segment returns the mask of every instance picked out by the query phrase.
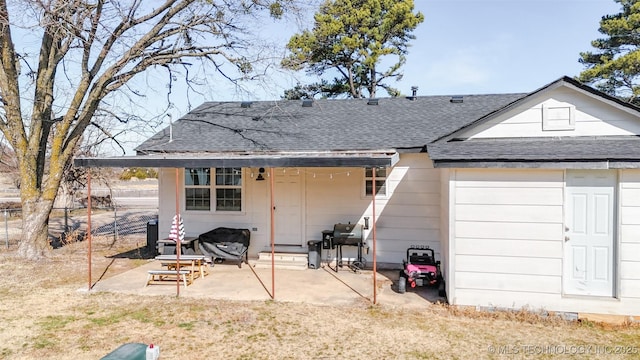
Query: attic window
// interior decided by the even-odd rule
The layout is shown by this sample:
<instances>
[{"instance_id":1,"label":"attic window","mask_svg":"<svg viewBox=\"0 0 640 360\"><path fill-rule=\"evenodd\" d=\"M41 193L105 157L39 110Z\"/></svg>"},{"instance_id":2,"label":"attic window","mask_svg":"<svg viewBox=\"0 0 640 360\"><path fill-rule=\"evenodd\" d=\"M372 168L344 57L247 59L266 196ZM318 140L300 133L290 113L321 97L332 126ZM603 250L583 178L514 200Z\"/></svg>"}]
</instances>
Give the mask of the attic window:
<instances>
[{"instance_id":1,"label":"attic window","mask_svg":"<svg viewBox=\"0 0 640 360\"><path fill-rule=\"evenodd\" d=\"M313 99L303 99L302 102L302 107L312 107L313 105Z\"/></svg>"},{"instance_id":2,"label":"attic window","mask_svg":"<svg viewBox=\"0 0 640 360\"><path fill-rule=\"evenodd\" d=\"M242 102L241 103L241 108L251 108L252 104L252 102L250 101L244 101Z\"/></svg>"},{"instance_id":3,"label":"attic window","mask_svg":"<svg viewBox=\"0 0 640 360\"><path fill-rule=\"evenodd\" d=\"M547 105L543 104L542 107L542 130L545 131L571 130L575 130L575 106L568 104Z\"/></svg>"},{"instance_id":4,"label":"attic window","mask_svg":"<svg viewBox=\"0 0 640 360\"><path fill-rule=\"evenodd\" d=\"M369 100L368 98L367 105L378 105L379 102L377 98L370 98Z\"/></svg>"},{"instance_id":5,"label":"attic window","mask_svg":"<svg viewBox=\"0 0 640 360\"><path fill-rule=\"evenodd\" d=\"M463 96L462 96L456 95L458 96L453 96L450 98L450 102L453 103L463 103Z\"/></svg>"}]
</instances>

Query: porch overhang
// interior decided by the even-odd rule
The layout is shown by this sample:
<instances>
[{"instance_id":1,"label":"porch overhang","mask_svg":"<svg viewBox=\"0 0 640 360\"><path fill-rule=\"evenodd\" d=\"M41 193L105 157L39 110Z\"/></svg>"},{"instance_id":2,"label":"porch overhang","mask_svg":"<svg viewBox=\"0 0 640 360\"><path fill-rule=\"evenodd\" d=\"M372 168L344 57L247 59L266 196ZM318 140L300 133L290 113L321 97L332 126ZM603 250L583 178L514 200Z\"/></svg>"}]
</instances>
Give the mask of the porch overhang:
<instances>
[{"instance_id":1,"label":"porch overhang","mask_svg":"<svg viewBox=\"0 0 640 360\"><path fill-rule=\"evenodd\" d=\"M625 169L636 169L640 168L640 161L604 161L600 160L588 161L547 161L543 160L535 161L506 161L484 160L465 161L455 160L438 160L433 162L435 168L499 168L532 169L569 169L592 170Z\"/></svg>"},{"instance_id":2,"label":"porch overhang","mask_svg":"<svg viewBox=\"0 0 640 360\"><path fill-rule=\"evenodd\" d=\"M243 167L265 167L269 168L284 167L393 167L399 160L398 152L391 150L389 151L352 152L311 152L247 154L230 153L179 153L151 154L115 157L82 157L74 159L74 165L78 167L121 167L184 168L216 167L220 168Z\"/></svg>"}]
</instances>

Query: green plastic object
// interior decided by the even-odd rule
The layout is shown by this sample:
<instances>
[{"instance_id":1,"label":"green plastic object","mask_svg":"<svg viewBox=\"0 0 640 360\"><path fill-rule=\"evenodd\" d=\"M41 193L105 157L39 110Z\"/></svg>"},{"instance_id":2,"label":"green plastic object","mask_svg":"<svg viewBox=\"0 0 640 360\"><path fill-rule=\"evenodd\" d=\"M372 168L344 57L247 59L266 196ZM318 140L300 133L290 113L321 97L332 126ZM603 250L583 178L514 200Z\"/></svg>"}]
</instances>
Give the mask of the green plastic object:
<instances>
[{"instance_id":1,"label":"green plastic object","mask_svg":"<svg viewBox=\"0 0 640 360\"><path fill-rule=\"evenodd\" d=\"M146 352L147 344L139 343L127 343L122 345L105 356L100 359L103 360L146 360Z\"/></svg>"}]
</instances>

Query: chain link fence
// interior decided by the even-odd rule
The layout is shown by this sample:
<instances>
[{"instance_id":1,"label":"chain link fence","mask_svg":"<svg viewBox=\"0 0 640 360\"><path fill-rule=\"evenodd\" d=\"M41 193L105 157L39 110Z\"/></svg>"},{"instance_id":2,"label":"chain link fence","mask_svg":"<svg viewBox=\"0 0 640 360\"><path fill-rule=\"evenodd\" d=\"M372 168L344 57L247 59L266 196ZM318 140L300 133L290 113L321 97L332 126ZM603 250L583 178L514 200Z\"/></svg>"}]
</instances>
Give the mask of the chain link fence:
<instances>
[{"instance_id":1,"label":"chain link fence","mask_svg":"<svg viewBox=\"0 0 640 360\"><path fill-rule=\"evenodd\" d=\"M91 215L91 233L93 238L100 237L112 238L114 242L121 240L133 240L146 241L147 231L147 226L150 221L158 221L158 208L140 208L116 206L93 208ZM88 227L88 215L87 208L54 208L49 219L49 232L50 244L55 248L60 247L69 242L81 240L85 237ZM5 248L15 247L22 233L22 213L20 207L2 209L4 232L2 236Z\"/></svg>"}]
</instances>

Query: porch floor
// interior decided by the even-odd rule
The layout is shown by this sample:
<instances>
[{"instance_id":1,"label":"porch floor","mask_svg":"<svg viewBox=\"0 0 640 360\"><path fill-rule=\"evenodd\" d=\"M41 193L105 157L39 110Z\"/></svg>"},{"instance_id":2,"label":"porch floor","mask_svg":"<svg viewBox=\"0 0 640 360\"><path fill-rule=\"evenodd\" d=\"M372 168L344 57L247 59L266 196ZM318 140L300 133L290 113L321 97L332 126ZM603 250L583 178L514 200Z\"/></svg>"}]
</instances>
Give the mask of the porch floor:
<instances>
[{"instance_id":1,"label":"porch floor","mask_svg":"<svg viewBox=\"0 0 640 360\"><path fill-rule=\"evenodd\" d=\"M365 270L355 273L346 267L339 268L337 272L323 263L321 268L301 270L275 269L275 301L298 302L322 305L344 305L362 303L371 303L373 299L373 271ZM215 264L209 271L209 275L195 280L190 286L180 288L180 296L242 301L262 301L271 299L272 284L271 269L254 267L256 261L250 259L249 264L243 263L241 268L235 263ZM177 291L175 283L157 284L146 286L147 271L162 269L158 260L149 260L146 264L106 279L101 279L95 283L91 291L99 291L125 293L141 295L154 295L175 296ZM379 270L377 276L377 304L394 307L423 307L438 301L445 302L444 298L439 297L437 289L424 287L410 289L404 294L397 293L396 288L398 277L398 270Z\"/></svg>"}]
</instances>

